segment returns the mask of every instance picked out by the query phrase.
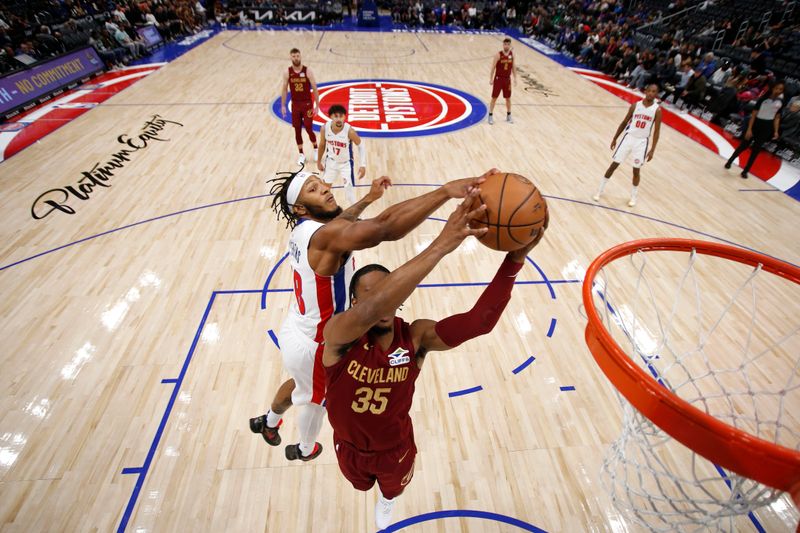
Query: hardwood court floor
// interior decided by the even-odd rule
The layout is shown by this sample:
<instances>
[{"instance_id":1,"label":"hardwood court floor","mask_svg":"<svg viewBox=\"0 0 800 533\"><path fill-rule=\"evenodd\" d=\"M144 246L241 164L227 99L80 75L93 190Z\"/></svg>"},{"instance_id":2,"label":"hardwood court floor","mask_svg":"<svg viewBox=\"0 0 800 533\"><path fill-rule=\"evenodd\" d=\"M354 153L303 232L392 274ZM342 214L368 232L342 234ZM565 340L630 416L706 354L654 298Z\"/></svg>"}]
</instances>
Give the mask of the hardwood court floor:
<instances>
[{"instance_id":1,"label":"hardwood court floor","mask_svg":"<svg viewBox=\"0 0 800 533\"><path fill-rule=\"evenodd\" d=\"M260 291L284 252L287 232L270 210L263 182L276 171L295 169L292 129L270 112L290 47L298 46L320 81L371 78L415 80L446 85L488 100L490 56L500 48L500 36L285 32L224 32L0 165L0 295L0 530L5 531L126 531L371 532L374 493L357 493L338 473L327 424L320 438L326 451L314 464L291 464L247 429L247 419L264 411L283 376L279 354L266 332L279 329L291 294L269 292L262 311ZM618 434L620 410L611 387L584 346L579 280L590 261L609 246L634 238L668 236L725 240L800 264L797 232L800 204L781 193L741 193L742 181L705 148L665 127L653 162L644 167L638 207L627 208L630 166L619 169L599 206L590 200L610 159L608 144L627 104L517 42L517 63L553 94L515 90L514 125L483 123L441 136L368 140L368 176L390 175L397 183L366 215L426 191L448 179L476 175L493 166L530 176L548 197L552 221L547 237L531 257L542 270L526 265L514 296L494 333L451 352L431 355L419 381L412 414L419 448L416 476L394 510L396 520L443 510L480 510L516 518L552 532L640 530L613 509L597 478L604 451ZM470 241L436 268L425 283L446 284L489 281L503 256ZM482 290L477 286L420 288L405 306L402 316L439 318L467 309ZM358 254L359 264L375 261L397 268L433 239L442 225L431 219L400 241ZM445 518L408 527L407 531L511 531L509 524L471 518ZM95 186L85 200L61 191L108 162L117 162L107 187ZM757 514L767 531L790 531L799 515L783 502ZM148 120L151 137L120 161L118 136L137 137ZM30 213L35 199L43 197L75 210L73 215L56 209L37 221ZM291 287L286 265L275 268L269 290ZM288 413L283 442L296 440L295 416ZM782 308L798 311L797 299L787 294ZM479 386L483 390L450 398L449 393ZM749 520L741 519L737 531L755 530ZM38 217L50 208L40 200L35 209ZM446 218L452 203L435 214Z\"/></svg>"}]
</instances>

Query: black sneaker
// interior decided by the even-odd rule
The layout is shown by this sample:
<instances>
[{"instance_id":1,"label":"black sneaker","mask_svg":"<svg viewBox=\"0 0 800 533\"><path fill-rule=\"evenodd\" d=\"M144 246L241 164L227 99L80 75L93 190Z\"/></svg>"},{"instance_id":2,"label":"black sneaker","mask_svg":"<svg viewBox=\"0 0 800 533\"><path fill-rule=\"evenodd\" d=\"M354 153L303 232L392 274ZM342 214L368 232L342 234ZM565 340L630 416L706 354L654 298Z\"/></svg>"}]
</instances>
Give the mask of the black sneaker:
<instances>
[{"instance_id":1,"label":"black sneaker","mask_svg":"<svg viewBox=\"0 0 800 533\"><path fill-rule=\"evenodd\" d=\"M285 455L288 460L293 460L310 461L314 459L319 456L322 452L323 446L318 442L316 442L311 454L307 456L302 455L298 444L287 445L285 449Z\"/></svg>"},{"instance_id":2,"label":"black sneaker","mask_svg":"<svg viewBox=\"0 0 800 533\"><path fill-rule=\"evenodd\" d=\"M724 166L726 169L730 169L732 164L731 161L727 161Z\"/></svg>"},{"instance_id":3,"label":"black sneaker","mask_svg":"<svg viewBox=\"0 0 800 533\"><path fill-rule=\"evenodd\" d=\"M744 171L740 174L740 176L741 178L746 179L748 178L748 173Z\"/></svg>"},{"instance_id":4,"label":"black sneaker","mask_svg":"<svg viewBox=\"0 0 800 533\"><path fill-rule=\"evenodd\" d=\"M272 446L278 446L281 442L281 438L279 434L279 428L283 422L281 418L275 428L267 426L267 415L262 415L255 418L251 418L249 422L251 431L254 433L260 433L267 443Z\"/></svg>"}]
</instances>

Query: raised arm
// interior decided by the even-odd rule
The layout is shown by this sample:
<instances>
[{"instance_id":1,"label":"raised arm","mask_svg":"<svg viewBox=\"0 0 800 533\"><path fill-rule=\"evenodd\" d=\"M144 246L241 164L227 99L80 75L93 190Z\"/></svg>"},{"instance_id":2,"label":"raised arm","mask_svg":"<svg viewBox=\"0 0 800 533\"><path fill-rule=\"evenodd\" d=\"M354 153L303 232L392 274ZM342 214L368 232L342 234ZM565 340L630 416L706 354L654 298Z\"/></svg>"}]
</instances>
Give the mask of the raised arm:
<instances>
[{"instance_id":1,"label":"raised arm","mask_svg":"<svg viewBox=\"0 0 800 533\"><path fill-rule=\"evenodd\" d=\"M653 137L652 146L647 156L647 161L651 161L653 157L659 138L660 134L660 129L662 116L662 112L660 108L655 112L655 120Z\"/></svg>"},{"instance_id":2,"label":"raised arm","mask_svg":"<svg viewBox=\"0 0 800 533\"><path fill-rule=\"evenodd\" d=\"M385 189L391 186L391 179L385 175L373 180L370 191L360 200L341 213L337 218L341 218L351 222L355 222L361 214L365 208L375 201L381 198Z\"/></svg>"},{"instance_id":3,"label":"raised arm","mask_svg":"<svg viewBox=\"0 0 800 533\"><path fill-rule=\"evenodd\" d=\"M354 304L349 310L333 316L328 322L323 332L325 343L323 355L323 365L330 366L338 361L342 347L347 346L359 338L384 316L391 314L409 297L416 287L443 257L458 247L461 242L469 235L481 236L488 228L472 229L467 225L469 220L479 215L485 209L484 205L470 211L473 200L477 195L477 190L473 190L450 216L441 233L424 251L391 273L377 286Z\"/></svg>"},{"instance_id":4,"label":"raised arm","mask_svg":"<svg viewBox=\"0 0 800 533\"><path fill-rule=\"evenodd\" d=\"M612 150L615 148L617 139L622 132L630 121L633 115L635 108L635 102L629 108L628 112L623 120L620 124L615 134L610 147Z\"/></svg>"},{"instance_id":5,"label":"raised arm","mask_svg":"<svg viewBox=\"0 0 800 533\"><path fill-rule=\"evenodd\" d=\"M523 265L527 255L541 240L549 223L549 217L534 240L524 248L508 253L493 279L483 292L473 307L467 312L451 316L437 322L429 319L415 320L411 326L412 337L417 348L417 356L422 357L429 351L445 351L458 346L466 341L491 332L496 324L510 299L516 276Z\"/></svg>"},{"instance_id":6,"label":"raised arm","mask_svg":"<svg viewBox=\"0 0 800 533\"><path fill-rule=\"evenodd\" d=\"M493 168L482 176L475 178L466 178L449 182L437 189L418 197L393 205L374 218L352 222L338 218L325 225L314 234L310 243L311 253L317 251L338 254L374 247L381 242L400 239L423 221L450 198L464 198L472 188L479 186L487 176L498 171Z\"/></svg>"}]
</instances>

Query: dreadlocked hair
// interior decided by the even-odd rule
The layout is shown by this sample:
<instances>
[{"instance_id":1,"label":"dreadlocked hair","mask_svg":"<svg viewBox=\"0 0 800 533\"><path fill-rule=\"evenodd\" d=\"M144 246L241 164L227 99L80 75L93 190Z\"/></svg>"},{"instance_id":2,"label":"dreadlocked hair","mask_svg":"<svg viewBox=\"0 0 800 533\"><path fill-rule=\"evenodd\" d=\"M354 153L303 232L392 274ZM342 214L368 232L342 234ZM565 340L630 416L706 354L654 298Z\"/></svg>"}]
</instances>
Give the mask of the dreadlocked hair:
<instances>
[{"instance_id":1,"label":"dreadlocked hair","mask_svg":"<svg viewBox=\"0 0 800 533\"><path fill-rule=\"evenodd\" d=\"M303 170L304 166L302 164L300 169L294 173L290 172L281 172L276 174L276 177L267 181L269 194L273 195L271 207L278 216L278 220L285 219L287 227L293 229L297 224L299 217L292 211L292 204L288 204L287 194L289 185L294 177Z\"/></svg>"}]
</instances>

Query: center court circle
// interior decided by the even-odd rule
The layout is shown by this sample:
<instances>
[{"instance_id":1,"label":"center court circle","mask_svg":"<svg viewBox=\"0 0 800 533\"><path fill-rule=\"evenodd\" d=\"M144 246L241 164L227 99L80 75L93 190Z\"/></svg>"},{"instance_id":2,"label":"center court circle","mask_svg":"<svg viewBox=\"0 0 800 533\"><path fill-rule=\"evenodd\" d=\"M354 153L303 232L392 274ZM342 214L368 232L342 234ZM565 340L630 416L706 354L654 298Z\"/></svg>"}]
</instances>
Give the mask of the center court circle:
<instances>
[{"instance_id":1,"label":"center court circle","mask_svg":"<svg viewBox=\"0 0 800 533\"><path fill-rule=\"evenodd\" d=\"M318 85L320 97L320 109L314 119L313 126L316 131L329 119L326 113L332 104L342 104L348 111L347 121L364 137L408 137L434 135L456 131L480 122L485 117L487 110L483 102L468 93L444 86L414 81L386 80L351 80L322 83ZM281 117L280 97L271 104L275 116ZM287 111L286 122L291 124L291 116ZM291 110L291 100L287 105Z\"/></svg>"}]
</instances>

